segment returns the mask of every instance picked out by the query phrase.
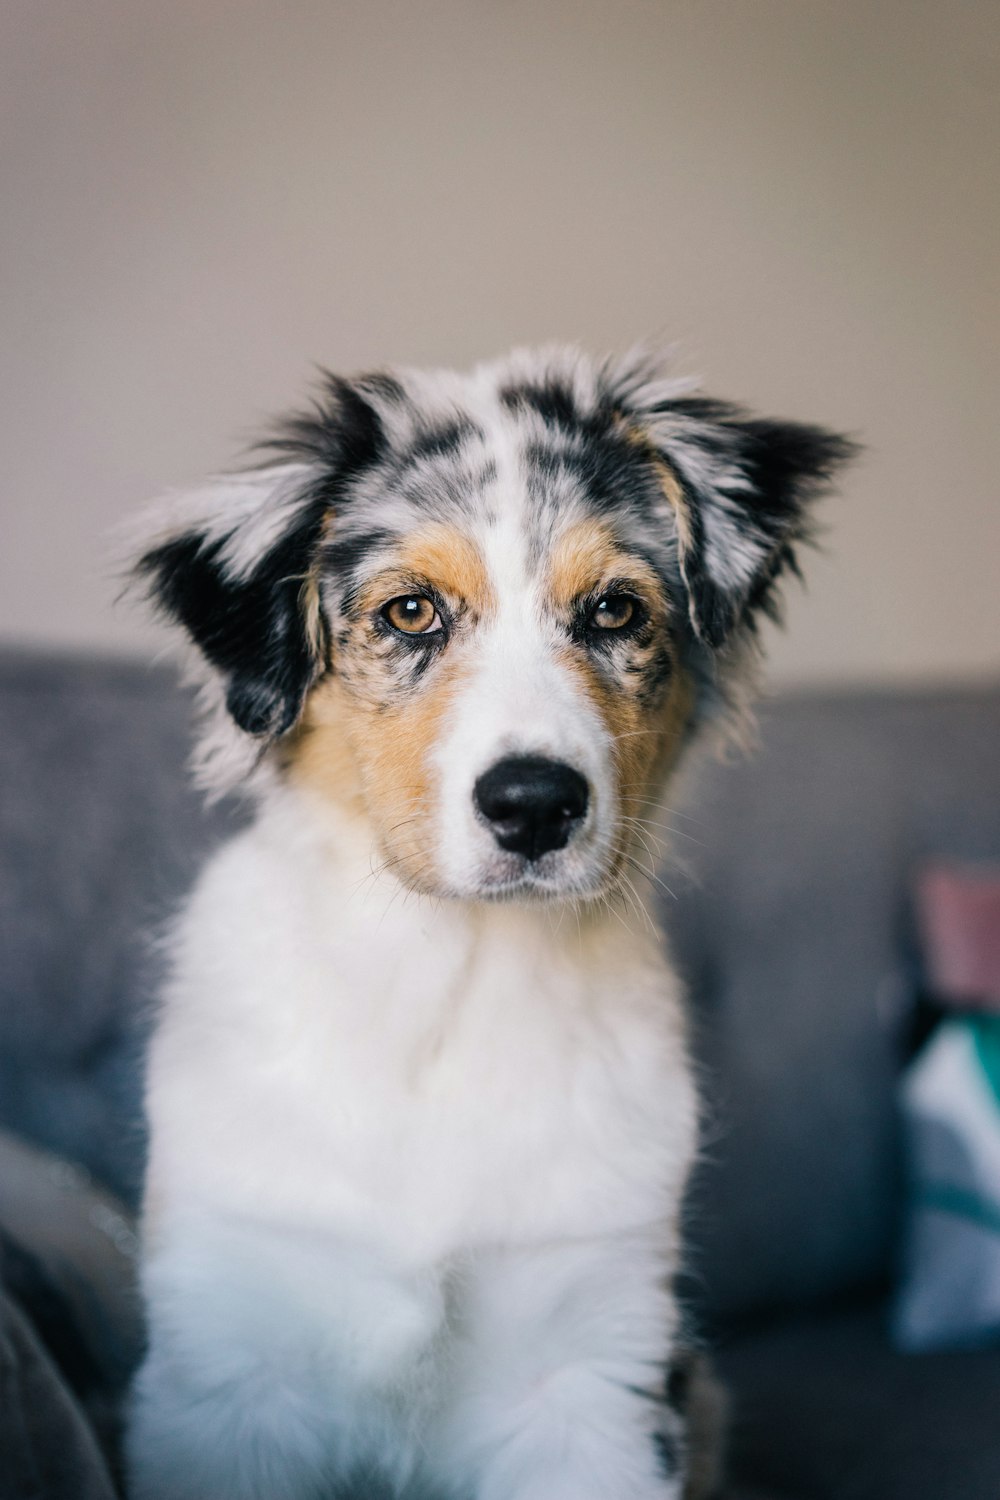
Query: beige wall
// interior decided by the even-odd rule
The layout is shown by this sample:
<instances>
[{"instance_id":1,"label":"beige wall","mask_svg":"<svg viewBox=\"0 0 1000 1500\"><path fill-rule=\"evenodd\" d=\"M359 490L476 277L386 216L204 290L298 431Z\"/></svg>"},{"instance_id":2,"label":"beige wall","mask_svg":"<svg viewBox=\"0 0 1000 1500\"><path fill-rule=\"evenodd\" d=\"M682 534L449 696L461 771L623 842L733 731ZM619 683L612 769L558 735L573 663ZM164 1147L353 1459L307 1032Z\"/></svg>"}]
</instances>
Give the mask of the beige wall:
<instances>
[{"instance_id":1,"label":"beige wall","mask_svg":"<svg viewBox=\"0 0 1000 1500\"><path fill-rule=\"evenodd\" d=\"M2 238L0 635L145 651L159 638L111 602L104 532L137 502L225 462L261 417L301 395L313 361L347 369L385 361L464 363L522 341L569 337L603 350L658 330L680 341L682 367L768 411L828 421L866 436L870 452L829 514L828 554L811 560L809 596L793 596L788 637L773 648L776 680L971 675L1000 663L1000 549L997 286L999 49L994 0L397 0L87 0L6 0L0 40L0 123Z\"/></svg>"}]
</instances>

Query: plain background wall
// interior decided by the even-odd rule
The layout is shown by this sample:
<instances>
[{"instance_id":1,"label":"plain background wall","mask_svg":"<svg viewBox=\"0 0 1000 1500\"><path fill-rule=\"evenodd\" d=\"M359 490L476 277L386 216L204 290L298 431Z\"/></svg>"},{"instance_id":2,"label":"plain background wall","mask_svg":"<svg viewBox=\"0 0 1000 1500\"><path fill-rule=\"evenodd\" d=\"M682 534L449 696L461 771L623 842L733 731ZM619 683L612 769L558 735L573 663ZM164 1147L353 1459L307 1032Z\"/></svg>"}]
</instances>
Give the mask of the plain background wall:
<instances>
[{"instance_id":1,"label":"plain background wall","mask_svg":"<svg viewBox=\"0 0 1000 1500\"><path fill-rule=\"evenodd\" d=\"M1000 549L997 286L999 41L995 0L356 0L5 0L0 41L2 259L0 636L146 651L162 638L133 612L112 609L106 531L138 502L226 463L263 418L304 394L314 362L348 370L389 361L465 364L519 342L572 338L604 351L656 332L680 342L679 367L768 412L823 420L864 436L870 452L828 511L827 555L811 559L809 595L791 591L788 635L772 647L775 681L970 676L1000 663Z\"/></svg>"}]
</instances>

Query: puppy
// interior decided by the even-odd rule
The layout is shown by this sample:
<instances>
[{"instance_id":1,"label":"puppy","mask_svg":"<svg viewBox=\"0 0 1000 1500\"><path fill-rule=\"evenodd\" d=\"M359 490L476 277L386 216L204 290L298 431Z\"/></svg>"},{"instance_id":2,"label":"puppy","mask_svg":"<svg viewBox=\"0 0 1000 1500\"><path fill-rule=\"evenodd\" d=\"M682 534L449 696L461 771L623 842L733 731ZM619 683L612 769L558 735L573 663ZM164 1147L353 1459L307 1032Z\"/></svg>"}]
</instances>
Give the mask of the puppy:
<instances>
[{"instance_id":1,"label":"puppy","mask_svg":"<svg viewBox=\"0 0 1000 1500\"><path fill-rule=\"evenodd\" d=\"M187 632L201 661L207 722L199 756L200 779L216 791L242 783L255 801L255 820L212 859L171 936L172 966L150 1051L147 1097L151 1144L145 1200L143 1282L150 1338L132 1402L127 1459L134 1500L324 1500L345 1496L472 1500L673 1500L696 1489L681 1399L681 1325L674 1297L679 1209L696 1142L697 1111L678 987L653 928L645 871L660 834L654 807L702 725L734 700L758 618L807 529L806 508L849 452L844 440L813 427L753 419L736 407L694 395L643 356L595 363L574 350L543 350L459 374L402 371L327 381L317 407L284 423L263 466L219 479L157 510L134 569L160 610Z\"/></svg>"}]
</instances>

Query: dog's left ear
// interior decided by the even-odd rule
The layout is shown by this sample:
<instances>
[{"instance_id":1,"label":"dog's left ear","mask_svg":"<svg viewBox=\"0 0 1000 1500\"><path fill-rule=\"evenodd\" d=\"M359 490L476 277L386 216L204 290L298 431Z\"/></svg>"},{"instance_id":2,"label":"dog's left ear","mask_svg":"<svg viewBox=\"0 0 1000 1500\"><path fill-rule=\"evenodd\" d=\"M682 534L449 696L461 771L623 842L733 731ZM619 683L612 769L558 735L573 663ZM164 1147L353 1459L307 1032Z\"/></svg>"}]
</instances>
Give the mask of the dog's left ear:
<instances>
[{"instance_id":1,"label":"dog's left ear","mask_svg":"<svg viewBox=\"0 0 1000 1500\"><path fill-rule=\"evenodd\" d=\"M307 691L328 666L328 630L320 597L318 561L330 515L350 478L376 459L383 434L379 417L352 385L329 376L325 403L314 412L289 421L270 448L293 457L254 470L223 476L158 506L145 526L145 544L131 571L164 615L181 626L223 682L228 712L243 731L259 738L274 738L288 731L298 720Z\"/></svg>"},{"instance_id":2,"label":"dog's left ear","mask_svg":"<svg viewBox=\"0 0 1000 1500\"><path fill-rule=\"evenodd\" d=\"M309 686L321 670L325 649L325 629L311 580L313 555L326 509L314 491L314 477L304 465L278 465L255 472L222 476L164 504L153 539L135 563L134 574L162 615L182 627L208 663L223 679L227 709L240 728L254 736L278 736L294 724Z\"/></svg>"},{"instance_id":3,"label":"dog's left ear","mask_svg":"<svg viewBox=\"0 0 1000 1500\"><path fill-rule=\"evenodd\" d=\"M662 485L676 517L679 568L687 592L689 619L696 636L714 648L753 626L758 613L777 614L775 583L782 572L797 571L796 544L811 537L810 504L828 488L837 470L857 453L856 445L846 438L812 425L755 418L727 403L694 397L677 397L637 413L640 431L662 462Z\"/></svg>"}]
</instances>

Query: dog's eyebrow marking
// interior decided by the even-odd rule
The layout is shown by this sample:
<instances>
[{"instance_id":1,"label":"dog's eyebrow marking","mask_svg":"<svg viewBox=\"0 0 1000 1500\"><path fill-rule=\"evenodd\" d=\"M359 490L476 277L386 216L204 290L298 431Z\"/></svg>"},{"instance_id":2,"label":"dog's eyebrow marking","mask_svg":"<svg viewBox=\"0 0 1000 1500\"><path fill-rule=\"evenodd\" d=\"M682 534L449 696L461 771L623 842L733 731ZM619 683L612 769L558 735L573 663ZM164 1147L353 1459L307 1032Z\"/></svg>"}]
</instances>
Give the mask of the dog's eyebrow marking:
<instances>
[{"instance_id":1,"label":"dog's eyebrow marking","mask_svg":"<svg viewBox=\"0 0 1000 1500\"><path fill-rule=\"evenodd\" d=\"M584 519L570 526L554 541L549 566L549 579L553 599L561 609L569 609L580 598L609 580L625 572L633 574L638 566L644 576L647 569L619 547L611 527L598 519Z\"/></svg>"},{"instance_id":2,"label":"dog's eyebrow marking","mask_svg":"<svg viewBox=\"0 0 1000 1500\"><path fill-rule=\"evenodd\" d=\"M661 593L660 579L645 559L620 546L614 532L604 520L591 519L576 521L556 538L549 561L549 579L553 600L562 609L569 609L577 599L615 578L624 576L634 579L652 603Z\"/></svg>"},{"instance_id":3,"label":"dog's eyebrow marking","mask_svg":"<svg viewBox=\"0 0 1000 1500\"><path fill-rule=\"evenodd\" d=\"M475 542L457 527L442 522L431 524L405 539L387 560L387 567L365 582L358 593L357 602L362 611L385 601L385 589L413 587L425 581L445 596L461 602L477 619L495 609L495 595L483 556Z\"/></svg>"},{"instance_id":4,"label":"dog's eyebrow marking","mask_svg":"<svg viewBox=\"0 0 1000 1500\"><path fill-rule=\"evenodd\" d=\"M629 642L627 656L601 665L580 660L576 652L565 653L564 660L568 668L582 675L586 690L614 734L635 733L638 720L622 728L622 713L627 718L634 711L621 703L622 693L646 710L658 702L675 669L666 629L671 607L658 571L640 554L620 544L608 523L591 517L571 525L555 540L549 562L549 585L553 602L562 616L572 616L577 601L603 587L622 587L621 579L640 596L650 616L651 627Z\"/></svg>"}]
</instances>

